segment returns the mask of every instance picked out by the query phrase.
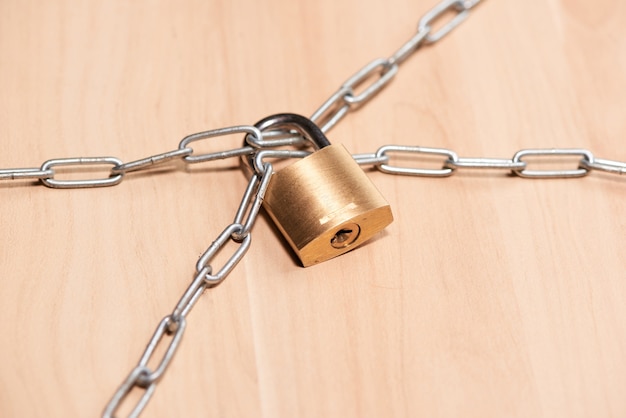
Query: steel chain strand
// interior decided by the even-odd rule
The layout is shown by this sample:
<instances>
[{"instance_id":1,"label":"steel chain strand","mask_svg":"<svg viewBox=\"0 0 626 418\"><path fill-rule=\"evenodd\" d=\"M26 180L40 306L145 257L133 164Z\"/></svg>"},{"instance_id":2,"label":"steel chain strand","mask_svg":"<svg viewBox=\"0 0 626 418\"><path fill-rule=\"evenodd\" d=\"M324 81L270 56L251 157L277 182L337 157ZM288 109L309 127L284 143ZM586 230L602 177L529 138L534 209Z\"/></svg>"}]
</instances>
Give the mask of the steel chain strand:
<instances>
[{"instance_id":1,"label":"steel chain strand","mask_svg":"<svg viewBox=\"0 0 626 418\"><path fill-rule=\"evenodd\" d=\"M15 180L38 179L45 185L52 188L86 188L110 186L119 184L127 173L150 169L176 159L181 159L187 163L196 163L230 158L253 154L257 148L263 145L267 146L300 145L304 140L300 137L295 139L293 135L287 138L264 140L264 136L276 136L276 134L263 135L255 126L241 125L196 133L183 138L175 150L157 154L126 163L115 157L86 157L53 159L45 161L40 168L24 168L0 169L0 180ZM188 145L195 141L245 132L251 145L193 156L194 150ZM54 167L75 166L82 166L88 169L106 164L112 165L108 177L96 179L68 180L57 179Z\"/></svg>"},{"instance_id":2,"label":"steel chain strand","mask_svg":"<svg viewBox=\"0 0 626 418\"><path fill-rule=\"evenodd\" d=\"M553 148L547 149L524 149L517 152L512 159L477 157L468 158L456 156L455 152L447 149L401 145L384 145L374 153L353 154L353 158L360 165L374 165L384 173L418 176L445 177L451 175L458 169L495 169L510 170L516 175L526 178L572 178L585 176L592 171L600 171L611 174L622 175L626 174L626 162L595 157L591 151L583 149ZM44 185L54 188L81 188L110 186L119 184L126 173L149 169L175 159L185 159L192 156L193 149L186 147L189 141L178 149L123 164L119 159L112 157L68 158L47 160L40 168L0 169L0 180L40 180ZM253 168L261 177L264 172L264 158L303 158L312 152L303 150L271 149L267 150L253 147L241 147L232 149L199 155L199 160L189 161L192 163L231 158L246 155L252 155ZM108 178L84 180L56 180L54 166L99 166L105 164L114 165ZM391 153L402 154L432 154L448 157L440 169L434 169L403 167L389 164L389 157ZM529 170L523 157L545 157L580 156L578 168L566 170ZM272 141L280 141L280 145L301 145L300 139L291 135L285 140L266 140L263 146ZM188 136L196 140L208 138L202 133ZM220 128L220 132L229 132L230 128ZM261 134L265 136L275 133L271 131Z\"/></svg>"},{"instance_id":3,"label":"steel chain strand","mask_svg":"<svg viewBox=\"0 0 626 418\"><path fill-rule=\"evenodd\" d=\"M171 314L165 316L159 323L139 361L115 393L105 408L102 417L107 418L112 418L133 388L145 389L144 393L132 410L130 417L137 417L143 410L156 388L156 384L162 377L171 362L180 343L186 327L186 317L206 288L219 285L243 257L249 248L251 240L250 230L256 221L273 169L271 163L265 163L263 176L259 178L253 173L236 214L235 221L225 228L201 256L196 265L196 275L177 303ZM240 245L219 270L214 275L211 262L217 253L231 240ZM147 366L156 349L167 334L172 337L157 367L153 370ZM248 215L245 223L241 223L247 211Z\"/></svg>"},{"instance_id":4,"label":"steel chain strand","mask_svg":"<svg viewBox=\"0 0 626 418\"><path fill-rule=\"evenodd\" d=\"M397 73L400 65L423 45L429 45L434 44L458 26L469 16L470 10L482 0L444 0L422 16L418 23L417 33L413 36L388 58L382 58L376 59L367 64L344 82L337 91L333 94L312 114L311 118L325 133L329 131L352 110L366 103L389 83ZM455 16L441 27L436 33L432 34L432 24L440 19L449 11L456 11ZM356 94L354 90L374 76L378 76L370 85L363 88L361 93Z\"/></svg>"},{"instance_id":5,"label":"steel chain strand","mask_svg":"<svg viewBox=\"0 0 626 418\"><path fill-rule=\"evenodd\" d=\"M525 178L573 178L586 176L592 171L601 171L611 174L622 175L626 174L626 162L596 158L591 151L584 149L557 148L541 149L524 149L517 152L511 159L495 158L473 158L459 157L456 152L448 149L398 145L386 145L379 148L375 154L354 154L353 157L359 165L373 165L383 173L428 177L445 177L456 173L458 169L488 169L509 170L513 174ZM405 155L417 160L424 156L438 155L447 158L439 169L401 166L390 163L390 154ZM552 162L557 161L564 157L562 162L566 162L573 157L581 157L577 162L577 168L553 170L529 170L523 157L549 157Z\"/></svg>"}]
</instances>

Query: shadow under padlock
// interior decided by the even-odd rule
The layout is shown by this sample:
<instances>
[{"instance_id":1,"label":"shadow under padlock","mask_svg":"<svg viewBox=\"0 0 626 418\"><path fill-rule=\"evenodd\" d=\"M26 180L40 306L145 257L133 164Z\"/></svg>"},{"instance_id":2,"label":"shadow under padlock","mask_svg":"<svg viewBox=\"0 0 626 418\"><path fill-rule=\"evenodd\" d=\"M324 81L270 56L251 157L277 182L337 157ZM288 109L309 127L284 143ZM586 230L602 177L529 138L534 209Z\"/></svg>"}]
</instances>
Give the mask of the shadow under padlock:
<instances>
[{"instance_id":1,"label":"shadow under padlock","mask_svg":"<svg viewBox=\"0 0 626 418\"><path fill-rule=\"evenodd\" d=\"M390 206L365 173L342 145L331 145L319 127L306 117L297 114L283 113L267 117L254 124L260 130L295 130L311 142L316 148L315 152L273 173L263 201L263 206L305 267L325 261L350 251L362 244L382 230L394 220ZM244 159L251 166L251 161Z\"/></svg>"}]
</instances>

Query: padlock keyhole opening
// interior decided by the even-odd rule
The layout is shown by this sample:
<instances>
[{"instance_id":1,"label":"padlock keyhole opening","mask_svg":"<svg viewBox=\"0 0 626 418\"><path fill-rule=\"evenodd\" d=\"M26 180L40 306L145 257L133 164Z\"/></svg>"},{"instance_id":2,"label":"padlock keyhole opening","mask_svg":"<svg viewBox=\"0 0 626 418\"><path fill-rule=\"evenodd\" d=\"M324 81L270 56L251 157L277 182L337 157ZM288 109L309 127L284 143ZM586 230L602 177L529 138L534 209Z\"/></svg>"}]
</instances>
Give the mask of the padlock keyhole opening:
<instances>
[{"instance_id":1,"label":"padlock keyhole opening","mask_svg":"<svg viewBox=\"0 0 626 418\"><path fill-rule=\"evenodd\" d=\"M335 233L335 235L331 238L330 243L333 248L339 249L343 249L353 244L358 238L360 234L361 230L358 224L353 223L345 225Z\"/></svg>"}]
</instances>

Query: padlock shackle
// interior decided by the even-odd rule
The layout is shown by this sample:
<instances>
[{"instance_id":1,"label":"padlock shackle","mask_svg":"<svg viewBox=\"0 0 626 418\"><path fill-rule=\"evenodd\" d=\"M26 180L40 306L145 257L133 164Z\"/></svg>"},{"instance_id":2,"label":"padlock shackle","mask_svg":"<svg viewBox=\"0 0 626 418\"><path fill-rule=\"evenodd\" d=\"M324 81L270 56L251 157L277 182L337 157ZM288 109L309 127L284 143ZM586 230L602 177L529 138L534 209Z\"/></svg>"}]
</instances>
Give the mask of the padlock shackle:
<instances>
[{"instance_id":1,"label":"padlock shackle","mask_svg":"<svg viewBox=\"0 0 626 418\"><path fill-rule=\"evenodd\" d=\"M263 131L269 128L276 129L291 129L296 131L311 141L318 150L330 145L330 143L320 128L316 124L306 117L297 114L289 113L282 113L269 116L259 121L255 125L259 130Z\"/></svg>"}]
</instances>

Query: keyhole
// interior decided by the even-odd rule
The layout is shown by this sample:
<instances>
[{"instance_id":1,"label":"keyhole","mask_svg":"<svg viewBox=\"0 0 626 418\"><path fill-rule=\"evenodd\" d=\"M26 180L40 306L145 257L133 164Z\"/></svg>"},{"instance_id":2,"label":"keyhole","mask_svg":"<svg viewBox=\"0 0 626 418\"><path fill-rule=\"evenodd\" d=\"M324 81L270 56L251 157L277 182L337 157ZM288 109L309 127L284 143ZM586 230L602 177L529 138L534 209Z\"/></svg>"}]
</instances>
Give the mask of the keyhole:
<instances>
[{"instance_id":1,"label":"keyhole","mask_svg":"<svg viewBox=\"0 0 626 418\"><path fill-rule=\"evenodd\" d=\"M345 248L354 243L357 239L360 233L360 229L359 225L355 224L347 224L337 231L330 241L332 247L339 249Z\"/></svg>"}]
</instances>

